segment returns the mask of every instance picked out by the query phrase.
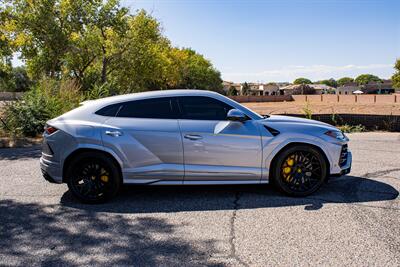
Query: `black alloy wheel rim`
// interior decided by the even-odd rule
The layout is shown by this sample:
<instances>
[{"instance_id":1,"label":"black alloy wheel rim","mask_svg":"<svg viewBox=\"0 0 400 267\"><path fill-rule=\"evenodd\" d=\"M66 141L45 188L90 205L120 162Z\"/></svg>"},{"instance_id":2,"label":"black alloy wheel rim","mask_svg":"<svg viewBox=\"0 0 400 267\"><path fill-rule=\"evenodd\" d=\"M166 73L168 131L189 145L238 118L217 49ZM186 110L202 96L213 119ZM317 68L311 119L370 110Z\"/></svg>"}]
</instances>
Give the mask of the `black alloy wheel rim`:
<instances>
[{"instance_id":1,"label":"black alloy wheel rim","mask_svg":"<svg viewBox=\"0 0 400 267\"><path fill-rule=\"evenodd\" d=\"M285 158L281 166L281 177L283 182L288 188L294 192L306 192L311 190L317 186L320 182L322 178L322 165L320 160L314 153L306 151L296 151Z\"/></svg>"},{"instance_id":2,"label":"black alloy wheel rim","mask_svg":"<svg viewBox=\"0 0 400 267\"><path fill-rule=\"evenodd\" d=\"M73 176L72 181L72 186L75 192L76 192L83 197L89 199L93 199L93 200L101 198L105 196L111 185L110 184L112 177L111 177L109 169L103 166L98 162L86 162L79 165L76 169Z\"/></svg>"}]
</instances>

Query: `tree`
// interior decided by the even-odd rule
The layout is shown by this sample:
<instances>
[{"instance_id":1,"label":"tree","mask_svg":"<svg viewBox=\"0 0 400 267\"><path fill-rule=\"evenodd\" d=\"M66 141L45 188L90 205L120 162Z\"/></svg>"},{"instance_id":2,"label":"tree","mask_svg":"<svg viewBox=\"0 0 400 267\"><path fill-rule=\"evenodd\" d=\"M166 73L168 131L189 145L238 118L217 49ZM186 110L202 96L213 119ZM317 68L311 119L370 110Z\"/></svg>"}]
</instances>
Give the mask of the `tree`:
<instances>
[{"instance_id":1,"label":"tree","mask_svg":"<svg viewBox=\"0 0 400 267\"><path fill-rule=\"evenodd\" d=\"M337 80L337 82L338 86L342 86L347 84L350 83L354 82L354 79L349 77L344 77Z\"/></svg>"},{"instance_id":2,"label":"tree","mask_svg":"<svg viewBox=\"0 0 400 267\"><path fill-rule=\"evenodd\" d=\"M315 83L321 84L324 84L328 86L336 88L338 84L336 80L332 78L328 80L322 80Z\"/></svg>"},{"instance_id":3,"label":"tree","mask_svg":"<svg viewBox=\"0 0 400 267\"><path fill-rule=\"evenodd\" d=\"M22 58L26 61L28 73L31 77L40 77L45 76L60 80L72 78L78 80L84 91L96 87L106 87L115 92L132 92L159 89L182 88L192 88L212 90L218 91L222 89L222 81L219 73L207 59L190 49L181 49L172 47L168 39L163 36L159 22L142 10L132 15L128 13L128 9L119 6L119 0L94 0L90 1L82 0L38 0L34 1L18 0L5 0L5 19L6 37L12 40L15 50L21 52Z\"/></svg>"},{"instance_id":4,"label":"tree","mask_svg":"<svg viewBox=\"0 0 400 267\"><path fill-rule=\"evenodd\" d=\"M237 91L236 87L232 86L231 85L228 91L228 96L236 96L238 95L238 91Z\"/></svg>"},{"instance_id":5,"label":"tree","mask_svg":"<svg viewBox=\"0 0 400 267\"><path fill-rule=\"evenodd\" d=\"M312 81L306 78L296 78L298 79L294 80L293 84L312 84Z\"/></svg>"},{"instance_id":6,"label":"tree","mask_svg":"<svg viewBox=\"0 0 400 267\"><path fill-rule=\"evenodd\" d=\"M392 77L392 79L393 87L397 89L400 89L400 59L397 59L395 65L395 67L394 67L396 71Z\"/></svg>"},{"instance_id":7,"label":"tree","mask_svg":"<svg viewBox=\"0 0 400 267\"><path fill-rule=\"evenodd\" d=\"M28 76L27 72L25 67L21 66L12 69L11 73L11 77L10 81L11 85L13 91L21 92L30 90L29 89L32 84L32 82Z\"/></svg>"},{"instance_id":8,"label":"tree","mask_svg":"<svg viewBox=\"0 0 400 267\"><path fill-rule=\"evenodd\" d=\"M300 84L302 85L298 85L292 92L292 95L311 95L316 93L314 92L316 92L314 88L306 84Z\"/></svg>"},{"instance_id":9,"label":"tree","mask_svg":"<svg viewBox=\"0 0 400 267\"><path fill-rule=\"evenodd\" d=\"M248 95L250 91L250 87L246 81L242 86L242 94L244 95Z\"/></svg>"},{"instance_id":10,"label":"tree","mask_svg":"<svg viewBox=\"0 0 400 267\"><path fill-rule=\"evenodd\" d=\"M11 65L12 53L12 45L8 36L7 35L7 29L8 27L6 21L9 16L9 12L6 7L2 4L0 4L0 91L4 91L9 89L10 74L12 69Z\"/></svg>"},{"instance_id":11,"label":"tree","mask_svg":"<svg viewBox=\"0 0 400 267\"><path fill-rule=\"evenodd\" d=\"M381 79L378 77L374 75L370 74L361 74L363 75L359 75L355 80L355 82L359 85L365 85L371 82L381 82Z\"/></svg>"}]
</instances>

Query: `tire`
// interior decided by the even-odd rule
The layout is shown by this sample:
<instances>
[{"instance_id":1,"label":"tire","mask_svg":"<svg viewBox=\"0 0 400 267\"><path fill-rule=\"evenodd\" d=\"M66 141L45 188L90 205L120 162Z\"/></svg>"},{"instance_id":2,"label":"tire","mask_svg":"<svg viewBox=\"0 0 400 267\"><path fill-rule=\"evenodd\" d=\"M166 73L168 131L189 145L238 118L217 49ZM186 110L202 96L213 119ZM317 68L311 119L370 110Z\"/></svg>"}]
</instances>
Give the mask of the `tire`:
<instances>
[{"instance_id":1,"label":"tire","mask_svg":"<svg viewBox=\"0 0 400 267\"><path fill-rule=\"evenodd\" d=\"M327 161L320 151L311 146L303 145L297 145L290 147L279 153L272 167L273 184L286 194L291 196L300 197L308 196L316 191L320 188L327 178Z\"/></svg>"},{"instance_id":2,"label":"tire","mask_svg":"<svg viewBox=\"0 0 400 267\"><path fill-rule=\"evenodd\" d=\"M96 152L85 152L74 157L67 168L66 175L66 180L70 191L76 199L84 203L94 204L106 202L117 194L121 185L121 176L117 165L114 160L102 153Z\"/></svg>"}]
</instances>

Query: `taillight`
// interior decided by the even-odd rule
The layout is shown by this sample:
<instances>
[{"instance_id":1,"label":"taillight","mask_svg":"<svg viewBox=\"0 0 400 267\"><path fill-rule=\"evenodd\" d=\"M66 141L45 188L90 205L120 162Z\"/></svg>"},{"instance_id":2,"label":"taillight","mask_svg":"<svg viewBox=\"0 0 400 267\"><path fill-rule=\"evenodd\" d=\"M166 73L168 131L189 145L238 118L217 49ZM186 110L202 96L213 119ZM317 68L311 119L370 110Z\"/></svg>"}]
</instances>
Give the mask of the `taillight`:
<instances>
[{"instance_id":1,"label":"taillight","mask_svg":"<svg viewBox=\"0 0 400 267\"><path fill-rule=\"evenodd\" d=\"M45 132L50 135L51 134L56 133L54 132L58 131L58 129L54 127L47 125L44 127Z\"/></svg>"}]
</instances>

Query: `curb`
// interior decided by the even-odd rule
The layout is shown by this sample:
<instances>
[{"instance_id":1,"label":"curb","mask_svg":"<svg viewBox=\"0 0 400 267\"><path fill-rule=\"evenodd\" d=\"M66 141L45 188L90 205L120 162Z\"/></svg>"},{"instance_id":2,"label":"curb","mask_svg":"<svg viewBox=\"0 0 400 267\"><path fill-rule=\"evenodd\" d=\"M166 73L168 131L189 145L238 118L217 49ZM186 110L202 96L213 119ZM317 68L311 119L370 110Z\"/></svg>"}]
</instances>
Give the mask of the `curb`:
<instances>
[{"instance_id":1,"label":"curb","mask_svg":"<svg viewBox=\"0 0 400 267\"><path fill-rule=\"evenodd\" d=\"M43 139L41 137L39 138L16 138L0 137L0 149L3 148L24 148L29 147L36 146L41 144Z\"/></svg>"}]
</instances>

